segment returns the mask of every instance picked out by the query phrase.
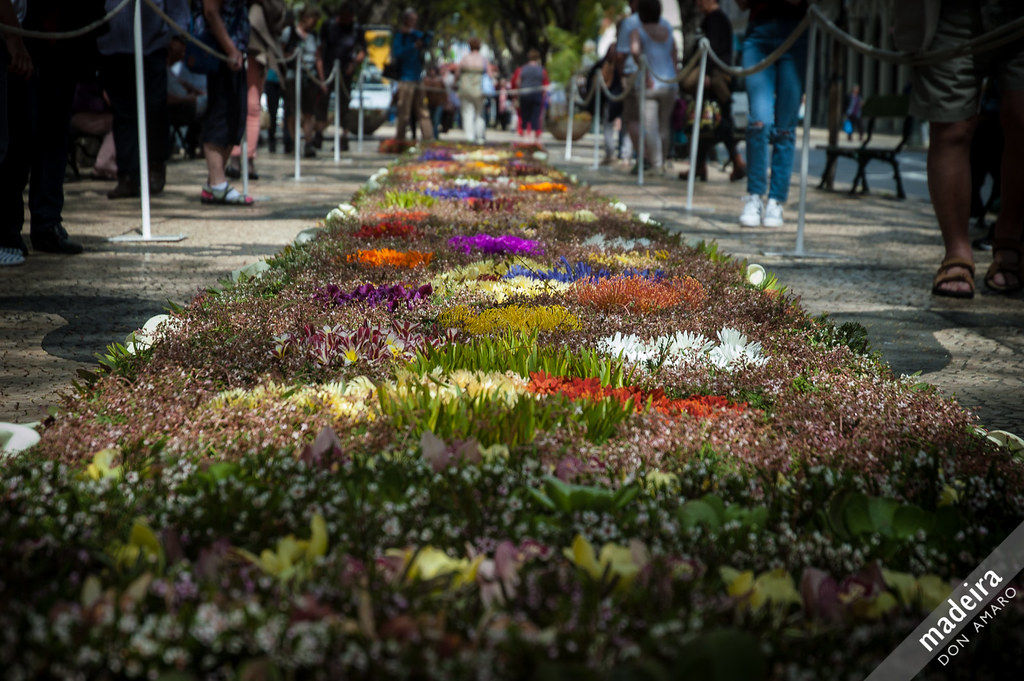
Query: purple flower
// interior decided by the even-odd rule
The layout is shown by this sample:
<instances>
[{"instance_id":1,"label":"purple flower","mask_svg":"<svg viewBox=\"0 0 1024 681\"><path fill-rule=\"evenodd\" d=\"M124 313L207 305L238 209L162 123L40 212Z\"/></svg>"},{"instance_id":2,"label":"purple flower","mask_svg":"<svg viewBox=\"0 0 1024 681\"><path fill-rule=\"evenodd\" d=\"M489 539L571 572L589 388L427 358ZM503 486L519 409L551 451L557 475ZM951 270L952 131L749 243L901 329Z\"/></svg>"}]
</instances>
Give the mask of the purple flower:
<instances>
[{"instance_id":1,"label":"purple flower","mask_svg":"<svg viewBox=\"0 0 1024 681\"><path fill-rule=\"evenodd\" d=\"M449 245L462 253L469 254L475 250L489 254L516 254L539 255L544 253L544 248L541 242L508 235L495 236L479 233L473 236L456 236L449 239Z\"/></svg>"},{"instance_id":2,"label":"purple flower","mask_svg":"<svg viewBox=\"0 0 1024 681\"><path fill-rule=\"evenodd\" d=\"M442 148L437 149L427 149L419 156L419 161L449 161L453 160L451 150Z\"/></svg>"},{"instance_id":3,"label":"purple flower","mask_svg":"<svg viewBox=\"0 0 1024 681\"><path fill-rule=\"evenodd\" d=\"M350 292L346 292L336 285L332 284L318 290L313 294L313 299L325 303L331 303L337 306L341 306L351 303L361 303L367 307L385 305L389 311L394 311L400 303L411 309L414 302L426 299L434 292L429 282L418 287L414 285L408 288L401 284L377 287L369 283L358 286Z\"/></svg>"},{"instance_id":4,"label":"purple flower","mask_svg":"<svg viewBox=\"0 0 1024 681\"><path fill-rule=\"evenodd\" d=\"M492 200L494 197L493 190L488 187L442 187L437 189L427 189L423 191L424 194L435 198L467 200L472 199Z\"/></svg>"}]
</instances>

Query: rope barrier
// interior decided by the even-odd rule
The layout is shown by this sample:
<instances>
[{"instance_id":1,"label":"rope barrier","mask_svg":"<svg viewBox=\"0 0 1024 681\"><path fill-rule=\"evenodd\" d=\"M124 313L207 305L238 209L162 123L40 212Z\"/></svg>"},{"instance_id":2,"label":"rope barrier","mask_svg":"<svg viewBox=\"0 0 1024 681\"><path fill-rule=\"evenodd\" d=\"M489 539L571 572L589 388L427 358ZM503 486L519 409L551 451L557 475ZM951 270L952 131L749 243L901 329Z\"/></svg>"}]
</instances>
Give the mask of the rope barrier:
<instances>
[{"instance_id":1,"label":"rope barrier","mask_svg":"<svg viewBox=\"0 0 1024 681\"><path fill-rule=\"evenodd\" d=\"M709 56L720 69L736 77L748 76L764 70L788 52L810 24L812 19L812 14L807 14L782 44L759 62L749 67L743 68L733 66L720 59L711 47L706 37L702 37L699 42L699 49L707 52Z\"/></svg>"},{"instance_id":2,"label":"rope barrier","mask_svg":"<svg viewBox=\"0 0 1024 681\"><path fill-rule=\"evenodd\" d=\"M0 32L16 35L29 38L60 40L61 39L71 39L83 36L95 30L109 21L123 10L133 0L124 0L102 18L78 29L64 32L46 32L31 30L4 24L0 24Z\"/></svg>"},{"instance_id":3,"label":"rope barrier","mask_svg":"<svg viewBox=\"0 0 1024 681\"><path fill-rule=\"evenodd\" d=\"M984 34L942 50L909 54L881 49L863 42L838 27L822 13L818 7L812 5L807 16L812 16L822 27L840 42L857 51L874 58L892 63L919 65L936 63L967 54L976 54L991 50L1024 36L1024 16Z\"/></svg>"}]
</instances>

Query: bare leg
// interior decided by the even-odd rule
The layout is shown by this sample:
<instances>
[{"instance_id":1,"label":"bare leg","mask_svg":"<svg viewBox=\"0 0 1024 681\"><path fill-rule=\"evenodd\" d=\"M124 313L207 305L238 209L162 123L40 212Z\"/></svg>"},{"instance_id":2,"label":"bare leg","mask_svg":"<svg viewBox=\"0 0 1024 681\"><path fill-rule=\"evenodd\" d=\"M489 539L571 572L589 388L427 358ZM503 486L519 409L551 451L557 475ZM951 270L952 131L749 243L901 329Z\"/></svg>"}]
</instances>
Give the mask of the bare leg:
<instances>
[{"instance_id":1,"label":"bare leg","mask_svg":"<svg viewBox=\"0 0 1024 681\"><path fill-rule=\"evenodd\" d=\"M225 173L225 166L231 148L218 146L208 143L204 143L203 148L208 170L208 184L212 186L221 184L227 181Z\"/></svg>"},{"instance_id":2,"label":"bare leg","mask_svg":"<svg viewBox=\"0 0 1024 681\"><path fill-rule=\"evenodd\" d=\"M927 159L927 169L929 193L944 242L946 258L959 258L973 263L973 255L968 234L970 206L970 143L976 121L973 117L967 120L950 123L930 122L930 143ZM970 288L967 283L960 281L944 283L941 288L947 291L969 292ZM965 268L951 268L951 272L962 272Z\"/></svg>"},{"instance_id":3,"label":"bare leg","mask_svg":"<svg viewBox=\"0 0 1024 681\"><path fill-rule=\"evenodd\" d=\"M1024 143L1024 91L1009 91L1002 94L1001 120L1004 133L1004 149L1002 157L1002 178L1001 209L995 225L993 241L1003 239L1020 243L1024 221L1024 194L1021 190L1024 185L1024 158L1021 153ZM1019 254L1003 249L993 252L994 260L1013 266L1019 262ZM1015 281L1012 275L1006 277L1001 273L997 273L990 280L995 284L1001 286L1013 286L1019 278Z\"/></svg>"}]
</instances>

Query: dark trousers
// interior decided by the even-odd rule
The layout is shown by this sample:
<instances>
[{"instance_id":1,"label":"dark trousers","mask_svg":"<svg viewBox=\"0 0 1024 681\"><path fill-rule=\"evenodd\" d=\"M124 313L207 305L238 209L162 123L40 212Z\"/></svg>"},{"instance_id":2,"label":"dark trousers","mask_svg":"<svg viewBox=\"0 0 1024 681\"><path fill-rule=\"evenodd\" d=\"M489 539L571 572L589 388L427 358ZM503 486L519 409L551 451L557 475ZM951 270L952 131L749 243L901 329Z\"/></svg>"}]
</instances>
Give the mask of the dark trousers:
<instances>
[{"instance_id":1,"label":"dark trousers","mask_svg":"<svg viewBox=\"0 0 1024 681\"><path fill-rule=\"evenodd\" d=\"M268 130L268 142L272 148L275 146L277 137L277 117L280 105L284 101L286 110L288 110L287 99L280 82L267 81L264 89L267 99L268 111L270 115L270 122ZM282 139L286 140L290 140L291 136L286 123L282 125Z\"/></svg>"},{"instance_id":2,"label":"dark trousers","mask_svg":"<svg viewBox=\"0 0 1024 681\"><path fill-rule=\"evenodd\" d=\"M46 63L38 64L35 75L27 81L14 75L8 78L7 114L10 133L6 157L0 163L0 247L23 247L20 234L24 225L24 188L29 184L29 205L31 216L31 232L46 233L61 223L64 198L63 189L67 154L74 81L66 66L55 67Z\"/></svg>"},{"instance_id":3,"label":"dark trousers","mask_svg":"<svg viewBox=\"0 0 1024 681\"><path fill-rule=\"evenodd\" d=\"M140 177L134 56L129 54L102 56L101 67L102 84L109 97L113 114L113 131L119 175L129 177L138 184ZM160 49L143 57L143 70L144 74L148 157L151 167L156 167L166 162L169 153L168 146L170 131L167 110L167 74L166 49Z\"/></svg>"}]
</instances>

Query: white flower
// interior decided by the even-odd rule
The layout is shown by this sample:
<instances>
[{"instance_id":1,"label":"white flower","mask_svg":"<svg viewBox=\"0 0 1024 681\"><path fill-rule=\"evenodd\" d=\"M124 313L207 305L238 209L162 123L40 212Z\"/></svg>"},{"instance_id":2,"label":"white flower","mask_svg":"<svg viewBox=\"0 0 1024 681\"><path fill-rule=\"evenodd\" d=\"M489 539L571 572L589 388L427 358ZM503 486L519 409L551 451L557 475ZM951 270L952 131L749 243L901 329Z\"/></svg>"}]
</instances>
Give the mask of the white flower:
<instances>
[{"instance_id":1,"label":"white flower","mask_svg":"<svg viewBox=\"0 0 1024 681\"><path fill-rule=\"evenodd\" d=\"M749 264L746 271L746 276L749 283L754 286L760 286L765 280L767 275L765 268L758 264Z\"/></svg>"},{"instance_id":2,"label":"white flower","mask_svg":"<svg viewBox=\"0 0 1024 681\"><path fill-rule=\"evenodd\" d=\"M319 228L310 228L301 231L294 239L294 244L301 245L313 241L323 230ZM328 218L330 218L329 214Z\"/></svg>"},{"instance_id":3,"label":"white flower","mask_svg":"<svg viewBox=\"0 0 1024 681\"><path fill-rule=\"evenodd\" d=\"M620 212L627 212L628 208L626 204L620 201L610 202L611 207L616 210Z\"/></svg>"},{"instance_id":4,"label":"white flower","mask_svg":"<svg viewBox=\"0 0 1024 681\"><path fill-rule=\"evenodd\" d=\"M533 154L533 158L537 160L541 160L542 161L548 159L548 153L540 151L535 151Z\"/></svg>"}]
</instances>

